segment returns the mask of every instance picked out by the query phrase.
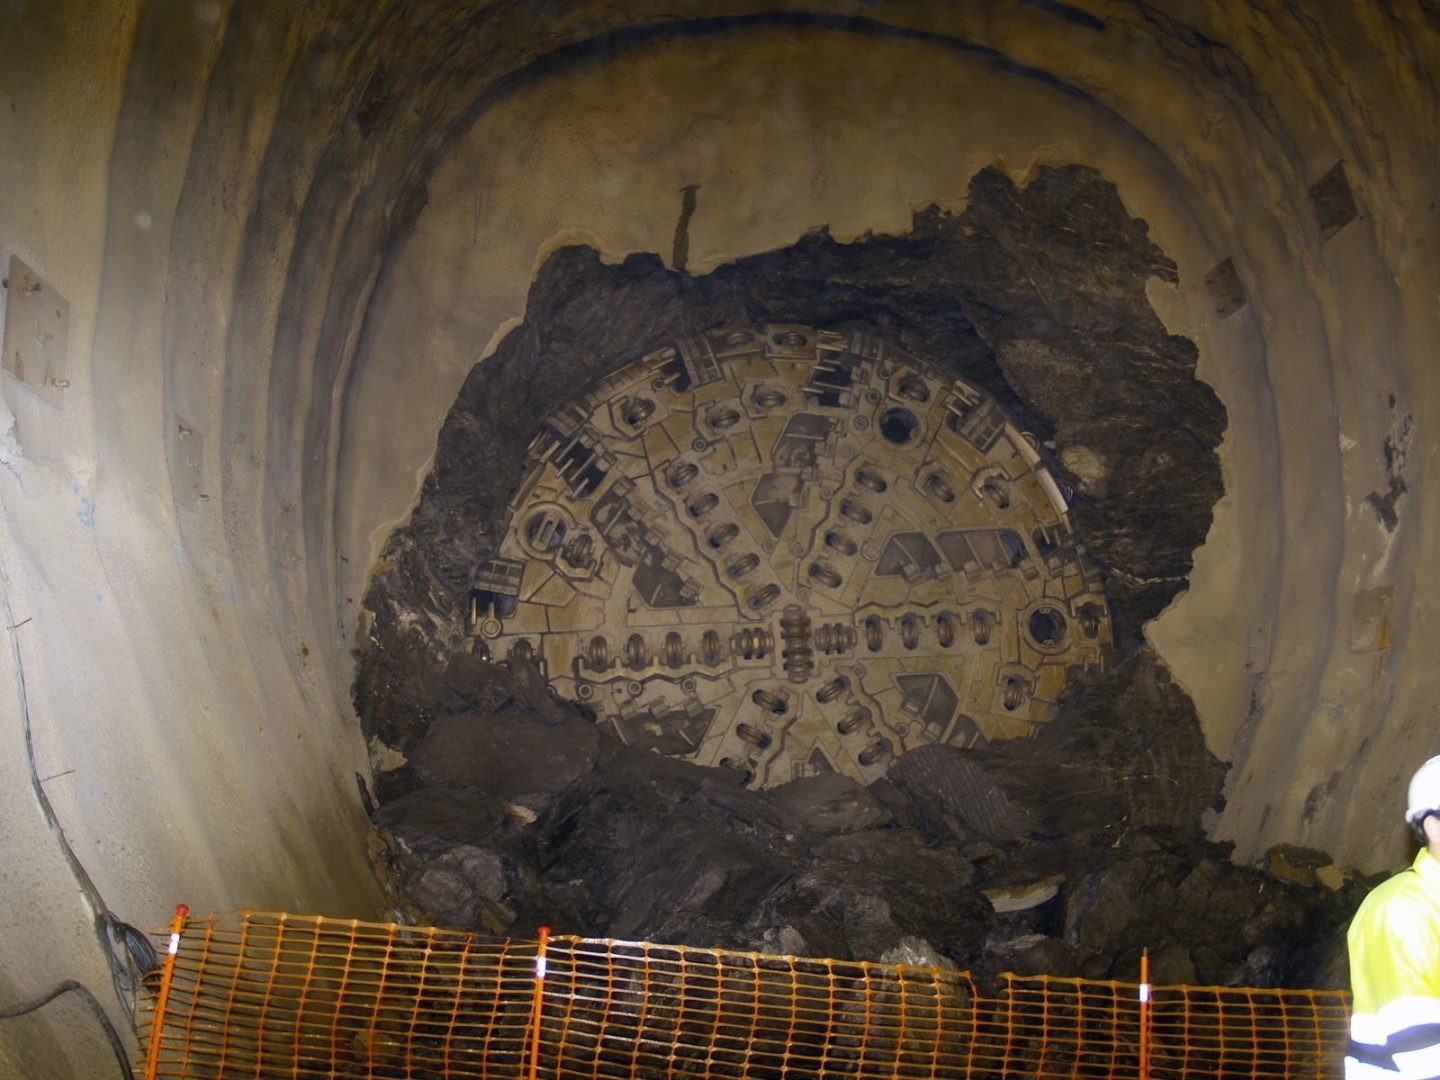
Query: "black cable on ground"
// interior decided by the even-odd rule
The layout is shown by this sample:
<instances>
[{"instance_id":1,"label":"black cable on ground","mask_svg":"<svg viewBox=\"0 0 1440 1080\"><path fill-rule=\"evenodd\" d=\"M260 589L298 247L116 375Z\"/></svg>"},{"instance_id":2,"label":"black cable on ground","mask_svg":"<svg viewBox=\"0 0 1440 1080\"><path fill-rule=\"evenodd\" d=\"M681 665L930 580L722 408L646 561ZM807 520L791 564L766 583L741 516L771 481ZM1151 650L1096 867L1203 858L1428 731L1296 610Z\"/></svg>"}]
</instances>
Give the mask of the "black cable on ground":
<instances>
[{"instance_id":1,"label":"black cable on ground","mask_svg":"<svg viewBox=\"0 0 1440 1080\"><path fill-rule=\"evenodd\" d=\"M135 1080L123 1040L94 994L82 984L73 980L65 980L41 997L10 1007L0 1009L0 1020L20 1018L36 1011L67 992L77 993L102 1027L113 1052L122 1075L127 1080Z\"/></svg>"},{"instance_id":2,"label":"black cable on ground","mask_svg":"<svg viewBox=\"0 0 1440 1080\"><path fill-rule=\"evenodd\" d=\"M95 932L108 966L115 994L133 1032L138 1031L135 1016L136 999L145 975L160 965L152 944L142 932L122 921L109 909L95 884L71 846L38 775L23 662L17 630L27 622L15 623L9 597L9 580L4 580L4 588L0 592L0 612L10 633L12 661L25 746L27 767L32 788L48 826L55 838L74 877L92 912ZM132 1076L125 1050L107 1014L89 989L74 980L67 980L32 1007L0 1011L0 1019L26 1014L69 990L82 994L90 1009L102 1023L128 1078Z\"/></svg>"}]
</instances>

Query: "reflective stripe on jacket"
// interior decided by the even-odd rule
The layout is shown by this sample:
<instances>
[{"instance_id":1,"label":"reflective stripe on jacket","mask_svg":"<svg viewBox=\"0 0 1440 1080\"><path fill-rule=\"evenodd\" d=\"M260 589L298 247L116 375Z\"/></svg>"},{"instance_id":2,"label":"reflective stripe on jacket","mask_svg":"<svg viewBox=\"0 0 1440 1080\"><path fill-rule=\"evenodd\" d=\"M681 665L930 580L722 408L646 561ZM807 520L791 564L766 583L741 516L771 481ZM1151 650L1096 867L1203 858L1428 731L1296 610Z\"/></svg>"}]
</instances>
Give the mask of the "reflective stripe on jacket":
<instances>
[{"instance_id":1,"label":"reflective stripe on jacket","mask_svg":"<svg viewBox=\"0 0 1440 1080\"><path fill-rule=\"evenodd\" d=\"M1385 881L1368 895L1356 914L1347 933L1353 998L1350 1051L1345 1062L1347 1080L1417 1080L1440 1077L1440 862L1422 848L1410 869Z\"/></svg>"}]
</instances>

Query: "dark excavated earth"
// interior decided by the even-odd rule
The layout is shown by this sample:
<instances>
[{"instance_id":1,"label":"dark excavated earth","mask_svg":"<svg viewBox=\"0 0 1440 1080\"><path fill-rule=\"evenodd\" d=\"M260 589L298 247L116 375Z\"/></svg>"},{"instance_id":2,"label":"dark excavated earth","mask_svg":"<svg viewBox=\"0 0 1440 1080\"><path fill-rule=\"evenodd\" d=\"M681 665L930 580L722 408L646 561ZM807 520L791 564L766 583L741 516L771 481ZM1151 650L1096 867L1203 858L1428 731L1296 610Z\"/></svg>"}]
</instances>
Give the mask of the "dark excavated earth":
<instances>
[{"instance_id":1,"label":"dark excavated earth","mask_svg":"<svg viewBox=\"0 0 1440 1080\"><path fill-rule=\"evenodd\" d=\"M1226 847L1204 841L1192 821L1220 778L1218 766L1176 798L1169 778L1173 761L1194 754L1198 733L1192 707L1145 648L1100 679L1076 687L1059 717L1038 739L971 751L939 746L911 752L870 788L834 773L762 791L744 789L729 770L705 768L626 747L598 727L576 706L556 700L533 667L458 656L432 687L435 719L403 768L381 775L377 823L391 839L386 856L396 889L416 919L524 937L544 923L569 933L810 955L955 966L986 978L1003 971L1135 980L1141 949L1149 949L1154 981L1208 985L1340 986L1345 984L1343 929L1366 886L1354 880L1333 891L1316 880L1317 852L1277 851L1270 871L1231 865ZM1119 724L1108 706L1118 683L1140 721Z\"/></svg>"},{"instance_id":2,"label":"dark excavated earth","mask_svg":"<svg viewBox=\"0 0 1440 1080\"><path fill-rule=\"evenodd\" d=\"M1344 880L1321 852L1278 848L1265 869L1232 865L1229 848L1203 839L1202 815L1220 805L1225 766L1208 753L1192 703L1144 641L1143 627L1181 592L1223 486L1217 452L1226 410L1195 373L1196 347L1166 331L1145 297L1149 278L1175 282L1177 270L1124 208L1116 188L1091 168L1044 168L1022 188L994 168L976 175L961 213L920 212L909 233L841 243L819 230L789 247L691 276L640 254L609 266L590 248L564 248L547 259L531 289L524 322L471 372L439 435L435 464L410 521L392 535L364 602L369 625L358 659L354 701L367 736L407 757L405 766L377 774L378 824L398 905L417 919L520 936L545 923L565 932L835 957L954 965L987 977L1001 971L1135 979L1141 949L1149 949L1155 982L1272 986L1344 986L1343 928L1368 883ZM557 700L529 664L492 665L465 653L464 610L478 567L497 548L538 418L555 403L663 343L718 327L768 322L876 332L987 390L1038 443L1047 466L1070 491L1075 530L1103 574L1117 646L1105 672L1077 680L1039 736L968 750L939 746L909 752L870 788L833 774L753 792L734 775L634 750L609 737L579 706Z\"/></svg>"}]
</instances>

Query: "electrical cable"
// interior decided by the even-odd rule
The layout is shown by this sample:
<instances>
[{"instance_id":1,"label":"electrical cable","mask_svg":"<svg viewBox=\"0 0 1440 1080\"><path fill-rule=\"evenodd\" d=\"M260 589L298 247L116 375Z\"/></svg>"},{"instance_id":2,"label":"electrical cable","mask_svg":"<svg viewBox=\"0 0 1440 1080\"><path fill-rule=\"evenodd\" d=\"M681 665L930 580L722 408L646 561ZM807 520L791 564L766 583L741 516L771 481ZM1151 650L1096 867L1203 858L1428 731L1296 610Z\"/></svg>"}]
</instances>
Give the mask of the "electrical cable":
<instances>
[{"instance_id":1,"label":"electrical cable","mask_svg":"<svg viewBox=\"0 0 1440 1080\"><path fill-rule=\"evenodd\" d=\"M38 775L23 659L17 630L31 620L15 623L10 600L10 581L0 571L0 612L10 636L12 661L25 746L27 768L34 793L43 815L93 915L95 933L105 956L115 994L132 1030L139 1033L135 1016L138 994L145 975L159 967L159 959L153 946L143 932L119 919L105 903L100 891L72 848ZM114 1034L114 1027L91 991L78 982L67 980L48 996L39 1000L37 1008L70 988L82 994L93 1012L103 1021L108 1037ZM124 1051L116 1035L111 1043L122 1056ZM0 1019L10 1018L12 1010L0 1010ZM31 1010L20 1007L19 1016ZM127 1058L124 1071L130 1075Z\"/></svg>"},{"instance_id":2,"label":"electrical cable","mask_svg":"<svg viewBox=\"0 0 1440 1080\"><path fill-rule=\"evenodd\" d=\"M135 1080L123 1040L100 1003L89 989L75 980L67 980L60 983L45 995L12 1007L0 1008L0 1020L19 1018L34 1012L68 992L73 992L79 995L103 1029L125 1080Z\"/></svg>"}]
</instances>

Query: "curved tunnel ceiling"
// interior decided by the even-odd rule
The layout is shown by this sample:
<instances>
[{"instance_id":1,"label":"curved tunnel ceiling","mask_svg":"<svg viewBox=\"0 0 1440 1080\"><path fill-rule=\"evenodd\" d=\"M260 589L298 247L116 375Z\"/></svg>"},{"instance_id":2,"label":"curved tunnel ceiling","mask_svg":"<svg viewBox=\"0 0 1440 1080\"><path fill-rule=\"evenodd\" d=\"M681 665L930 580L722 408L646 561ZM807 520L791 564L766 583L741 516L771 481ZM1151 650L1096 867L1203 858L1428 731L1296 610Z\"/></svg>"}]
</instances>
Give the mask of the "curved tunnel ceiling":
<instances>
[{"instance_id":1,"label":"curved tunnel ceiling","mask_svg":"<svg viewBox=\"0 0 1440 1080\"><path fill-rule=\"evenodd\" d=\"M375 901L364 858L332 839L363 834L352 775L368 767L347 706L361 591L386 534L411 508L440 424L470 368L520 318L535 270L556 247L583 240L617 263L632 251L673 255L681 187L701 184L687 239L690 269L703 271L828 225L837 239L906 232L918 207L963 205L969 179L996 162L1022 186L1042 164L1093 165L1179 267L1179 285L1151 282L1149 296L1165 328L1197 343L1201 372L1231 416L1221 455L1226 491L1185 593L1146 633L1195 700L1214 752L1232 762L1228 807L1214 828L1248 860L1278 840L1305 842L1368 870L1399 862L1404 834L1383 830L1412 762L1435 751L1431 550L1439 539L1423 480L1433 453L1423 423L1435 404L1436 197L1440 38L1428 4L1344 6L1317 20L1287 4L817 3L804 6L717 0L662 18L630 3L154 4L24 5L0 45L0 130L13 150L0 165L0 241L71 302L70 369L60 408L7 383L15 430L6 443L6 566L50 787L74 840L115 907L159 912L175 900L356 910ZM49 895L70 887L42 824L14 840ZM1340 162L1358 216L1327 228L1312 188ZM15 972L43 969L48 959L17 932ZM55 938L78 941L89 930L58 910ZM23 798L6 819L35 817Z\"/></svg>"}]
</instances>

